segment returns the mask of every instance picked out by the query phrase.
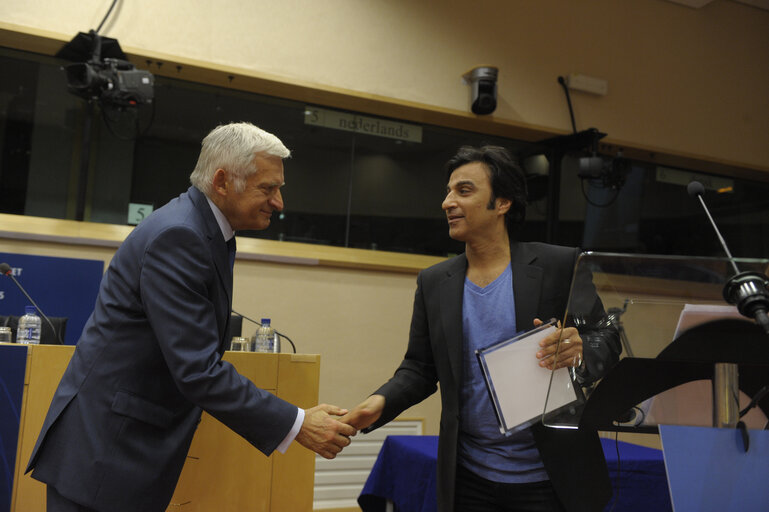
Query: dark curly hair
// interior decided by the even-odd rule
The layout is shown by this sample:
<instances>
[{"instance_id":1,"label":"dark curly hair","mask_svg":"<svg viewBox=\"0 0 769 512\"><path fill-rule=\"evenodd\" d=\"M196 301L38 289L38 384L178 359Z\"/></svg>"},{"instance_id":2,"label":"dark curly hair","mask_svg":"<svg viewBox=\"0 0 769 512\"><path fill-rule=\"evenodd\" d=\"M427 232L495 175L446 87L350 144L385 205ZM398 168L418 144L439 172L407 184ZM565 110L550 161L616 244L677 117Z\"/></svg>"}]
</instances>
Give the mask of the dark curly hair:
<instances>
[{"instance_id":1,"label":"dark curly hair","mask_svg":"<svg viewBox=\"0 0 769 512\"><path fill-rule=\"evenodd\" d=\"M493 210L496 197L506 198L512 201L511 207L505 215L505 226L511 238L516 228L524 222L527 203L527 186L524 172L514 157L504 147L498 146L485 145L480 147L462 146L452 158L445 165L447 183L454 170L469 163L478 162L485 164L490 178L492 194L488 208Z\"/></svg>"}]
</instances>

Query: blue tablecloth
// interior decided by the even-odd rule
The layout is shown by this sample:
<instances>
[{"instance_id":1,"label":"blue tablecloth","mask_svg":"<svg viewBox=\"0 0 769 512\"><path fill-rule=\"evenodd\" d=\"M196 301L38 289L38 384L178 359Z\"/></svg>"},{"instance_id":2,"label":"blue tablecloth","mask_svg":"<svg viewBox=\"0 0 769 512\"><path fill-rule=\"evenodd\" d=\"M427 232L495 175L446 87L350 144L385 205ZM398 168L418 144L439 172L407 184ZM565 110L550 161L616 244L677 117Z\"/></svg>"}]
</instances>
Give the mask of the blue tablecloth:
<instances>
[{"instance_id":1,"label":"blue tablecloth","mask_svg":"<svg viewBox=\"0 0 769 512\"><path fill-rule=\"evenodd\" d=\"M388 499L393 503L397 512L436 512L436 469L438 436L389 436L385 441L367 481L358 499L362 512L383 512ZM616 444L613 440L601 439L613 485L618 491L607 506L608 511L616 498L615 512L627 512L668 511L672 510L668 491L662 451L622 442ZM620 454L620 472L617 480L617 446Z\"/></svg>"}]
</instances>

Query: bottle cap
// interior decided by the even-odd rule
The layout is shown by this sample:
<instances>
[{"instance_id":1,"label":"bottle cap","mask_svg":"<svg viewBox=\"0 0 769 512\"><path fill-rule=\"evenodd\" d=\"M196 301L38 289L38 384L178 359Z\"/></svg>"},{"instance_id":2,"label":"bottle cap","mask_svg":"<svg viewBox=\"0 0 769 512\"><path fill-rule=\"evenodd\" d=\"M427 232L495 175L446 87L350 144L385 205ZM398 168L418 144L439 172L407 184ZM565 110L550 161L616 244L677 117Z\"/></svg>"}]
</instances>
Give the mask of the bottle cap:
<instances>
[{"instance_id":1,"label":"bottle cap","mask_svg":"<svg viewBox=\"0 0 769 512\"><path fill-rule=\"evenodd\" d=\"M261 323L263 326L265 325L269 326L271 322L270 318L263 318L261 319Z\"/></svg>"},{"instance_id":2,"label":"bottle cap","mask_svg":"<svg viewBox=\"0 0 769 512\"><path fill-rule=\"evenodd\" d=\"M26 307L25 305L25 314L37 314L37 309L36 307L31 305L27 305Z\"/></svg>"}]
</instances>

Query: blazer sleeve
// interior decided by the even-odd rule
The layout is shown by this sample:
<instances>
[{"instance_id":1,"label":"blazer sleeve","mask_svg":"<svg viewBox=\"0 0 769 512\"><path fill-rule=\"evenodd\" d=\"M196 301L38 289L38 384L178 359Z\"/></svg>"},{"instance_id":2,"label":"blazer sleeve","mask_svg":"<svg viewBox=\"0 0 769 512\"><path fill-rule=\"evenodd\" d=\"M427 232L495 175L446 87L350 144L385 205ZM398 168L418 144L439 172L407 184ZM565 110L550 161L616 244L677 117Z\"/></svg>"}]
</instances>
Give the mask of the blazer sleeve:
<instances>
[{"instance_id":1,"label":"blazer sleeve","mask_svg":"<svg viewBox=\"0 0 769 512\"><path fill-rule=\"evenodd\" d=\"M584 385L603 377L618 361L622 348L618 331L607 315L592 279L592 272L586 266L578 265L579 250L577 250L573 266L576 270L569 303L567 323L576 326L583 341L583 348L585 367L578 373Z\"/></svg>"},{"instance_id":2,"label":"blazer sleeve","mask_svg":"<svg viewBox=\"0 0 769 512\"><path fill-rule=\"evenodd\" d=\"M296 407L257 387L250 381L238 373L232 365L221 360L219 351L220 339L216 310L229 313L229 298L215 265L209 241L202 234L187 226L174 226L159 233L147 244L141 261L140 292L145 311L171 375L179 390L189 401L210 413L267 455L275 449L291 429L297 414Z\"/></svg>"},{"instance_id":3,"label":"blazer sleeve","mask_svg":"<svg viewBox=\"0 0 769 512\"><path fill-rule=\"evenodd\" d=\"M424 276L421 272L417 279L417 288L415 296L407 351L403 360L391 379L373 393L385 396L385 408L379 420L365 431L371 431L391 421L403 411L425 399L436 391L438 379L432 351L424 289Z\"/></svg>"}]
</instances>

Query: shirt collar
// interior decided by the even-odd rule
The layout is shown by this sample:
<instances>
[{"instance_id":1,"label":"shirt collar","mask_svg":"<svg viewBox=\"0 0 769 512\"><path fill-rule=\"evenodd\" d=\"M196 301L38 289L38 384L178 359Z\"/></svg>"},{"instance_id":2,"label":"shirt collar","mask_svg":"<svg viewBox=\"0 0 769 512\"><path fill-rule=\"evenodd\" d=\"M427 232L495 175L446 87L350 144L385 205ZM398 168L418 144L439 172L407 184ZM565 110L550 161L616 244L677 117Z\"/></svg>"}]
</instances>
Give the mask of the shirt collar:
<instances>
[{"instance_id":1,"label":"shirt collar","mask_svg":"<svg viewBox=\"0 0 769 512\"><path fill-rule=\"evenodd\" d=\"M218 225L222 233L224 240L228 241L234 236L234 232L229 222L225 216L212 200L206 196L206 199L214 215Z\"/></svg>"}]
</instances>

